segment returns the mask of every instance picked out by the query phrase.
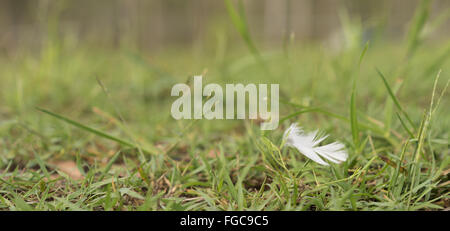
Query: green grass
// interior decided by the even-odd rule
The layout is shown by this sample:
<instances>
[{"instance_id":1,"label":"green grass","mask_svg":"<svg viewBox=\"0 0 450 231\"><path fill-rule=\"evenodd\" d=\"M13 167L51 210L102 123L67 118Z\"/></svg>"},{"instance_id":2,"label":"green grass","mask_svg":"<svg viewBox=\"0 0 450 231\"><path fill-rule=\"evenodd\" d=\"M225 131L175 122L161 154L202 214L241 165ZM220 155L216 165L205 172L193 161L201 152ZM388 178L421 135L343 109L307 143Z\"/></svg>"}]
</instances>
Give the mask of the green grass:
<instances>
[{"instance_id":1,"label":"green grass","mask_svg":"<svg viewBox=\"0 0 450 231\"><path fill-rule=\"evenodd\" d=\"M218 49L183 48L156 53L137 52L124 46L119 49L94 48L86 44L75 45L63 37L53 39L38 53L23 51L14 56L0 55L0 210L441 210L450 207L449 182L450 157L449 153L450 105L447 89L450 77L448 41L428 43L422 32L428 17L428 0L420 4L405 40L399 43L386 40L370 41L370 45L355 44L336 52L315 43L305 44L291 43L278 49L259 47L257 41L252 40L242 5L236 8L231 1L225 1L230 17L228 32L239 34L243 40L217 44ZM280 83L280 126L277 130L262 132L255 120L174 120L170 115L171 102L170 89L175 83L190 82L190 76L205 73L204 83ZM349 159L340 165L322 166L308 160L295 150L284 148L282 133L293 121L307 130L319 129L331 134L331 138L343 142L348 149ZM74 170L83 176L78 178L60 168L61 162L74 163Z\"/></svg>"}]
</instances>

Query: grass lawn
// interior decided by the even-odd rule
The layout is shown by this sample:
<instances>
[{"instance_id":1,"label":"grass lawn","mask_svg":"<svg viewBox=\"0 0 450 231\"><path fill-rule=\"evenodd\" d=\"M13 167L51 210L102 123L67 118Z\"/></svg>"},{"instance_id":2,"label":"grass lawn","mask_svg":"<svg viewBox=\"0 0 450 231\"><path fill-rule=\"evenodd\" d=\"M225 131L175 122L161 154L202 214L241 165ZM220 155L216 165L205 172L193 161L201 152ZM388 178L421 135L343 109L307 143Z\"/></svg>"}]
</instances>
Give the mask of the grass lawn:
<instances>
[{"instance_id":1,"label":"grass lawn","mask_svg":"<svg viewBox=\"0 0 450 231\"><path fill-rule=\"evenodd\" d=\"M374 39L367 43L351 40L336 49L316 43L287 43L281 48L265 47L252 39L241 14L229 3L230 33L240 34L242 40L228 42L226 33L222 33L209 49L201 46L174 48L151 54L125 46L115 49L91 46L64 37L50 36L44 47L37 52L26 49L10 54L5 52L0 55L0 210L441 210L450 208L449 182L450 166L449 144L450 119L450 99L445 91L450 79L450 44L448 40L431 40L423 30L431 22L422 16L425 9L418 8L403 41ZM259 120L173 120L169 110L176 97L169 96L172 86L178 83L190 83L193 75L203 74L203 84L254 83L280 84L280 124L276 130L262 132ZM323 166L309 160L296 150L283 145L283 132L293 123L297 123L307 131L320 130L331 135L323 143L337 141L344 143L349 156L345 163ZM361 28L346 25L352 35L362 35Z\"/></svg>"}]
</instances>

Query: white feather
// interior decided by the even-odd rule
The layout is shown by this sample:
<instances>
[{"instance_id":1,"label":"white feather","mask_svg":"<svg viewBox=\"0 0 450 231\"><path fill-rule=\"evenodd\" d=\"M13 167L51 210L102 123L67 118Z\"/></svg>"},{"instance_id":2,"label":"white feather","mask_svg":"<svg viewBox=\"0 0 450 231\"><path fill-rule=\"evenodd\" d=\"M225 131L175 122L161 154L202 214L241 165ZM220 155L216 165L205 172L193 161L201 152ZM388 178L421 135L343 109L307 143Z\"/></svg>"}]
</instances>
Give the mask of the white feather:
<instances>
[{"instance_id":1,"label":"white feather","mask_svg":"<svg viewBox=\"0 0 450 231\"><path fill-rule=\"evenodd\" d=\"M346 160L348 156L347 152L344 145L339 142L335 142L321 146L317 146L329 136L327 135L323 136L319 136L317 131L306 133L299 127L294 123L285 131L284 136L287 146L294 147L301 153L310 159L320 164L325 165L330 165L321 158L323 158L332 162L338 164Z\"/></svg>"}]
</instances>

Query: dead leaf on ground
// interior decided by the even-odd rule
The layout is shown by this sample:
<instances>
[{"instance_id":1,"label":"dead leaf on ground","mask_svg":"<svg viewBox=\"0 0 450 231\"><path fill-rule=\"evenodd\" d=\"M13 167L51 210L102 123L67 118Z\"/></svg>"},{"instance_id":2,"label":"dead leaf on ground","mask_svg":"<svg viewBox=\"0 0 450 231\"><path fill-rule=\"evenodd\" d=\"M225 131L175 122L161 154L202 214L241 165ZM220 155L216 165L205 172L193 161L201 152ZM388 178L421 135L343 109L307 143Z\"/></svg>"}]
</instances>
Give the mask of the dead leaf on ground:
<instances>
[{"instance_id":1,"label":"dead leaf on ground","mask_svg":"<svg viewBox=\"0 0 450 231\"><path fill-rule=\"evenodd\" d=\"M75 180L80 180L84 178L82 174L79 170L75 162L73 161L60 161L53 164L57 167L57 169L65 173L70 177Z\"/></svg>"},{"instance_id":2,"label":"dead leaf on ground","mask_svg":"<svg viewBox=\"0 0 450 231\"><path fill-rule=\"evenodd\" d=\"M219 154L220 155L218 150L212 149L208 152L207 157L212 158L218 158Z\"/></svg>"}]
</instances>

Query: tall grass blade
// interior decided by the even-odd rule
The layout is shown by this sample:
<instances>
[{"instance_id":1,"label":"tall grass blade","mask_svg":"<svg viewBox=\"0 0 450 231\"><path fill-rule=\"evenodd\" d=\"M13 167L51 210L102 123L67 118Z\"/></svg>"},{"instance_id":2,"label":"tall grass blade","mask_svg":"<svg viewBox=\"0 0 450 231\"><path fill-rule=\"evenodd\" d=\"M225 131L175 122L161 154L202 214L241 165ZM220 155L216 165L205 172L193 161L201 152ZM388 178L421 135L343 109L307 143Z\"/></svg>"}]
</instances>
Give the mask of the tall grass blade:
<instances>
[{"instance_id":1,"label":"tall grass blade","mask_svg":"<svg viewBox=\"0 0 450 231\"><path fill-rule=\"evenodd\" d=\"M251 38L247 24L245 20L245 15L242 3L240 3L239 12L236 10L231 1L232 0L225 0L226 7L228 14L229 15L231 19L233 24L241 36L244 40L247 46L253 55L260 57L260 54Z\"/></svg>"},{"instance_id":2,"label":"tall grass blade","mask_svg":"<svg viewBox=\"0 0 450 231\"><path fill-rule=\"evenodd\" d=\"M407 38L408 42L407 52L407 56L410 57L414 54L420 43L421 42L420 37L426 22L429 17L429 13L431 4L431 0L422 0L416 11L411 23Z\"/></svg>"},{"instance_id":3,"label":"tall grass blade","mask_svg":"<svg viewBox=\"0 0 450 231\"><path fill-rule=\"evenodd\" d=\"M409 134L410 138L414 138L414 134L411 131L407 126L404 121L401 117L400 114L396 112L396 115L399 120L400 121L402 126L408 134Z\"/></svg>"},{"instance_id":4,"label":"tall grass blade","mask_svg":"<svg viewBox=\"0 0 450 231\"><path fill-rule=\"evenodd\" d=\"M350 122L352 134L353 142L356 150L357 149L359 148L359 130L357 117L356 100L356 85L359 74L362 61L367 51L369 43L367 42L360 56L358 64L358 69L356 74L353 80L352 93L351 93L350 114Z\"/></svg>"},{"instance_id":5,"label":"tall grass blade","mask_svg":"<svg viewBox=\"0 0 450 231\"><path fill-rule=\"evenodd\" d=\"M376 69L376 70L381 78L391 98L396 106L405 117L413 128L415 129L415 125L414 124L408 115L403 109L394 93L391 88L389 84L384 76L381 71L377 68Z\"/></svg>"},{"instance_id":6,"label":"tall grass blade","mask_svg":"<svg viewBox=\"0 0 450 231\"><path fill-rule=\"evenodd\" d=\"M224 0L228 14L231 19L233 24L243 39L246 45L255 59L267 75L271 76L271 73L269 69L252 39L250 35L249 29L247 23L243 4L241 0L239 2L238 10L237 11L230 0Z\"/></svg>"},{"instance_id":7,"label":"tall grass blade","mask_svg":"<svg viewBox=\"0 0 450 231\"><path fill-rule=\"evenodd\" d=\"M94 134L101 137L114 141L122 145L129 147L138 149L139 147L138 146L127 141L110 135L106 133L96 129L87 126L75 121L61 115L52 112L42 108L36 107L36 109L40 111L56 118L74 126L81 129ZM142 150L150 154L156 154L154 151L146 150Z\"/></svg>"}]
</instances>

